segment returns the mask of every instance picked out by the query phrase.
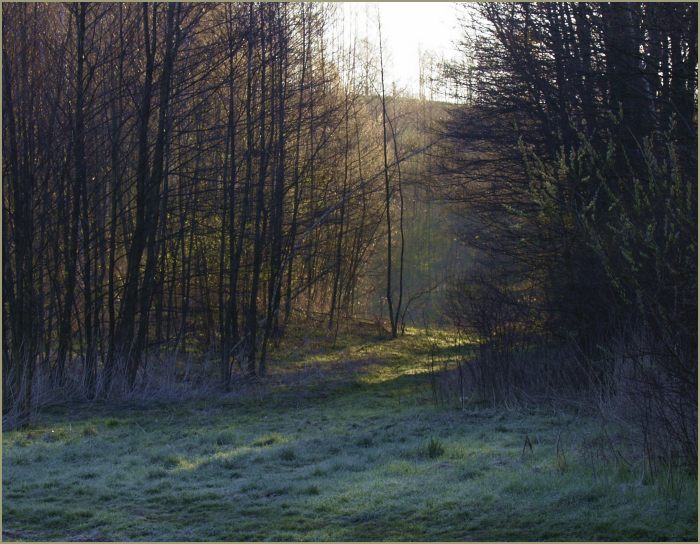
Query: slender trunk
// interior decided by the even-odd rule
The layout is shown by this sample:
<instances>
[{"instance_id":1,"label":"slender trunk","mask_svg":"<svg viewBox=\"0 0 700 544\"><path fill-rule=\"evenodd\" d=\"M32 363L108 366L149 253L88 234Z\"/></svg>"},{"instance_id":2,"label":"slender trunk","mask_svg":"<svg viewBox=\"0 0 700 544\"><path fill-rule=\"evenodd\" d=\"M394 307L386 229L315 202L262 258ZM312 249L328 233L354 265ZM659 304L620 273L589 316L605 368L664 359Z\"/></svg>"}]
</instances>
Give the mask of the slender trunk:
<instances>
[{"instance_id":1,"label":"slender trunk","mask_svg":"<svg viewBox=\"0 0 700 544\"><path fill-rule=\"evenodd\" d=\"M125 360L128 384L133 385L138 367L140 355L135 339L135 327L137 308L139 300L140 267L148 233L148 218L152 195L149 185L148 164L148 136L151 112L156 39L156 18L158 5L153 4L153 29L149 28L149 4L143 4L143 30L145 62L144 81L139 112L138 135L138 155L136 173L136 210L135 227L127 253L127 270L120 312L120 320L115 335L120 357Z\"/></svg>"},{"instance_id":2,"label":"slender trunk","mask_svg":"<svg viewBox=\"0 0 700 544\"><path fill-rule=\"evenodd\" d=\"M288 77L287 62L288 52L286 18L286 5L280 5L275 16L277 28L278 44L276 59L279 65L277 71L277 80L272 83L276 85L278 134L277 143L275 178L271 199L271 239L270 266L268 285L268 294L267 315L260 360L260 375L264 376L266 372L266 352L267 342L271 335L277 340L279 334L278 323L278 316L281 298L281 288L283 275L282 264L282 252L283 232L282 227L284 212L283 204L286 154L286 97L287 91L286 82Z\"/></svg>"},{"instance_id":3,"label":"slender trunk","mask_svg":"<svg viewBox=\"0 0 700 544\"><path fill-rule=\"evenodd\" d=\"M404 276L405 244L404 221L404 200L402 186L402 176L401 167L398 149L397 135L393 124L388 117L388 121L391 133L397 173L397 189L399 197L399 229L400 243L399 266L398 289L398 298L396 302L395 314L392 320L392 334L395 338L397 333L399 318L401 311L403 299Z\"/></svg>"},{"instance_id":4,"label":"slender trunk","mask_svg":"<svg viewBox=\"0 0 700 544\"><path fill-rule=\"evenodd\" d=\"M335 312L339 296L338 292L343 254L343 248L344 230L346 207L346 197L349 169L349 155L350 151L349 132L349 110L348 103L349 99L348 92L346 89L345 96L345 132L344 155L344 169L341 199L339 232L336 247L335 266L332 291L331 296L331 305L329 315L328 330L333 330Z\"/></svg>"},{"instance_id":5,"label":"slender trunk","mask_svg":"<svg viewBox=\"0 0 700 544\"><path fill-rule=\"evenodd\" d=\"M85 99L85 47L87 3L77 4L75 13L76 21L77 54L76 93L74 120L74 173L75 185L78 192L75 196L82 204L82 211L80 215L80 222L82 229L83 277L83 303L86 350L84 354L85 381L86 393L89 397L93 397L95 392L97 354L95 332L93 321L93 299L92 270L90 243L92 232L89 214L87 182L87 173L85 159L85 123L84 119Z\"/></svg>"},{"instance_id":6,"label":"slender trunk","mask_svg":"<svg viewBox=\"0 0 700 544\"><path fill-rule=\"evenodd\" d=\"M262 223L262 216L264 205L264 191L268 164L269 150L266 140L266 129L267 110L266 105L267 95L267 37L265 33L265 4L260 7L261 15L260 19L261 51L261 75L260 79L261 99L259 119L259 151L260 155L257 190L256 195L256 210L254 228L254 234L253 261L249 301L246 318L247 334L247 348L246 352L247 362L247 371L249 375L256 375L256 359L258 326L257 315L258 293L262 261L263 241L261 233Z\"/></svg>"},{"instance_id":7,"label":"slender trunk","mask_svg":"<svg viewBox=\"0 0 700 544\"><path fill-rule=\"evenodd\" d=\"M292 284L293 266L296 250L296 239L298 214L301 196L301 190L299 181L300 173L301 132L303 116L304 94L306 79L307 57L307 35L306 6L302 6L302 62L298 104L297 109L297 120L295 142L295 150L293 180L293 206L289 237L289 255L286 274L286 294L283 327L287 328L291 311L292 299Z\"/></svg>"},{"instance_id":8,"label":"slender trunk","mask_svg":"<svg viewBox=\"0 0 700 544\"><path fill-rule=\"evenodd\" d=\"M391 327L391 335L395 338L397 334L393 303L392 276L392 234L391 209L391 192L389 176L387 132L387 118L385 90L381 25L381 19L379 19L379 47L381 90L382 119L383 135L383 149L385 192L385 210L387 230L387 257L386 296Z\"/></svg>"}]
</instances>

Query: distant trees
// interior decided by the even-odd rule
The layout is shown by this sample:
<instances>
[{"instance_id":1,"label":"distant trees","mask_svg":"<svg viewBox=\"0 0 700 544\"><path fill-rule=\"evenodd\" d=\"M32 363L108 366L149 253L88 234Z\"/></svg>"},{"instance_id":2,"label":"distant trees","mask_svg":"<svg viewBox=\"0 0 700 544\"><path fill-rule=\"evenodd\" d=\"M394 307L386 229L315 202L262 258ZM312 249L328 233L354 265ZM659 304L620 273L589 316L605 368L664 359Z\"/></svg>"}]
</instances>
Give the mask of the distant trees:
<instances>
[{"instance_id":1,"label":"distant trees","mask_svg":"<svg viewBox=\"0 0 700 544\"><path fill-rule=\"evenodd\" d=\"M371 87L364 77L371 72L352 47L330 43L333 6L271 3L253 4L73 4L3 4L3 359L4 411L23 417L28 413L36 382L45 389L77 388L89 397L110 395L140 386L151 360L193 350L216 353L222 386L230 389L234 368L250 375L265 375L267 343L278 340L292 319L322 314L330 326L367 305L357 293L366 288L365 265L380 237L384 206L380 184L382 129L376 100L362 91Z\"/></svg>"},{"instance_id":2,"label":"distant trees","mask_svg":"<svg viewBox=\"0 0 700 544\"><path fill-rule=\"evenodd\" d=\"M505 3L474 6L462 46L468 62L454 63L446 72L448 79L470 97L467 106L455 110L443 130L450 142L442 166L449 183L447 197L464 205L465 243L481 251L485 267L474 276L462 278L464 285L482 285L481 289L461 290L471 303L454 308L464 322L476 321L478 312L500 307L506 326L573 342L589 356L599 357L598 347L636 327L650 337L637 355L654 354L652 377L662 406L669 406L681 398L686 411L672 416L669 423L686 433L683 445L694 448L697 408L697 4L687 3L665 4L643 3Z\"/></svg>"}]
</instances>

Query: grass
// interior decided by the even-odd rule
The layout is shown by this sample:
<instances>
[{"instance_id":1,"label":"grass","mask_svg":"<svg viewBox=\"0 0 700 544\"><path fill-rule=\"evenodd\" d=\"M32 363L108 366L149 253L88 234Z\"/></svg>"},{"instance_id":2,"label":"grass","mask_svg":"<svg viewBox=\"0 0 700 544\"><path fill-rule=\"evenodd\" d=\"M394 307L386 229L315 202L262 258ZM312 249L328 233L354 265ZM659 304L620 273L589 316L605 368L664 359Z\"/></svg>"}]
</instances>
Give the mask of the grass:
<instances>
[{"instance_id":1,"label":"grass","mask_svg":"<svg viewBox=\"0 0 700 544\"><path fill-rule=\"evenodd\" d=\"M448 334L429 337L413 333L393 341L368 341L366 337L294 338L273 355L269 385L254 395L237 395L175 404L63 406L44 411L30 428L3 434L3 527L6 540L375 540L697 540L697 480L690 476L675 479L673 489L643 481L638 470L593 462L586 445L599 432L596 421L566 413L511 412L469 405L464 411L448 406L434 407L427 370L429 352L442 363L461 354ZM523 448L527 436L533 448Z\"/></svg>"},{"instance_id":2,"label":"grass","mask_svg":"<svg viewBox=\"0 0 700 544\"><path fill-rule=\"evenodd\" d=\"M428 457L432 459L439 457L443 455L445 451L444 447L440 441L433 438L432 437L427 447Z\"/></svg>"}]
</instances>

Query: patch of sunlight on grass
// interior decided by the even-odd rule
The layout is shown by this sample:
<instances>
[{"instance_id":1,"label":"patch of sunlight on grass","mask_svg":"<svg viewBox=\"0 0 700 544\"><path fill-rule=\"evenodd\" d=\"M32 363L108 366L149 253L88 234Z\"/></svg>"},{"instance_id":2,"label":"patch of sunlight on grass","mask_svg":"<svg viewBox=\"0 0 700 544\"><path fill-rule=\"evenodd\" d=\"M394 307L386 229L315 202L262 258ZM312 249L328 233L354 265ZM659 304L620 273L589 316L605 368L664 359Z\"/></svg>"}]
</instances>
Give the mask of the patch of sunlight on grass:
<instances>
[{"instance_id":1,"label":"patch of sunlight on grass","mask_svg":"<svg viewBox=\"0 0 700 544\"><path fill-rule=\"evenodd\" d=\"M385 470L387 474L394 475L400 475L404 476L417 474L419 472L418 468L416 464L408 461L392 461L385 466Z\"/></svg>"},{"instance_id":2,"label":"patch of sunlight on grass","mask_svg":"<svg viewBox=\"0 0 700 544\"><path fill-rule=\"evenodd\" d=\"M246 446L242 446L231 449L228 449L224 451L218 451L210 455L203 458L202 464L205 462L222 462L231 460L235 458L239 458L250 454L255 451L252 447Z\"/></svg>"},{"instance_id":3,"label":"patch of sunlight on grass","mask_svg":"<svg viewBox=\"0 0 700 544\"><path fill-rule=\"evenodd\" d=\"M259 437L255 439L252 443L253 446L259 447L263 447L286 442L288 439L284 436L279 433L271 433Z\"/></svg>"},{"instance_id":4,"label":"patch of sunlight on grass","mask_svg":"<svg viewBox=\"0 0 700 544\"><path fill-rule=\"evenodd\" d=\"M201 462L198 460L183 458L179 458L174 467L176 470L187 471L193 470L197 468L201 465Z\"/></svg>"}]
</instances>

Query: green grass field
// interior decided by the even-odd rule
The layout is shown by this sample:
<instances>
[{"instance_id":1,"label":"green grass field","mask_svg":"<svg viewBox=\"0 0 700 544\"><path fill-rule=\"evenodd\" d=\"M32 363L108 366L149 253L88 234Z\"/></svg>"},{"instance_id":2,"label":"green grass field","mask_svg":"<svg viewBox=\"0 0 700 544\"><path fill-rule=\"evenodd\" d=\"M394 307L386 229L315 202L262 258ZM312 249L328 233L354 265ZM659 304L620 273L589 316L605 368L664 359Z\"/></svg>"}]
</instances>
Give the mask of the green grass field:
<instances>
[{"instance_id":1,"label":"green grass field","mask_svg":"<svg viewBox=\"0 0 700 544\"><path fill-rule=\"evenodd\" d=\"M334 346L330 339L298 339L273 354L266 386L207 400L122 405L86 404L45 409L30 428L3 434L3 531L5 540L473 540L697 540L697 478L675 474L673 481L645 482L636 468L601 460L591 452L601 431L596 421L568 413L504 411L469 404L464 411L450 404L435 406L427 367L431 353L438 359L460 355L447 335L426 336L416 332L391 342L346 336ZM527 436L533 448L523 448Z\"/></svg>"}]
</instances>

